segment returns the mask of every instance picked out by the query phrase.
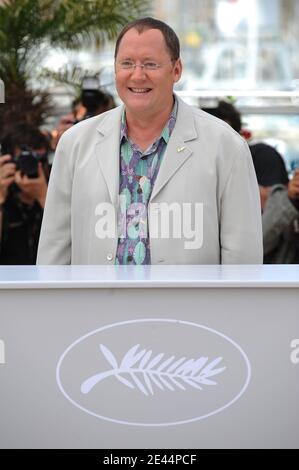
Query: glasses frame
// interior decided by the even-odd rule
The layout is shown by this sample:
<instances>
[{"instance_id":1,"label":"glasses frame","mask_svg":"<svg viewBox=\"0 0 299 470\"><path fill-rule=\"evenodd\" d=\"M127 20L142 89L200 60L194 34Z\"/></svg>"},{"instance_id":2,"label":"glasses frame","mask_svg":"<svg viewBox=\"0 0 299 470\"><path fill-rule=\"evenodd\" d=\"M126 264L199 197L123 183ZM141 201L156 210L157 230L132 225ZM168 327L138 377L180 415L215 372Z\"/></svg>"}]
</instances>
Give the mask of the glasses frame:
<instances>
[{"instance_id":1,"label":"glasses frame","mask_svg":"<svg viewBox=\"0 0 299 470\"><path fill-rule=\"evenodd\" d=\"M140 67L142 71L150 72L159 70L161 68L165 65L165 63L161 64L158 64L154 62L151 62L152 64L155 63L156 67L154 68L148 68L146 67L147 63L144 63L138 64L132 61L130 65L131 66L125 67L122 66L122 62L119 61L116 62L116 67L120 68L122 70L131 71L131 72L136 70L137 67ZM175 59L171 59L171 63L173 64L177 61ZM123 62L126 62L125 59ZM131 61L126 61L129 62Z\"/></svg>"}]
</instances>

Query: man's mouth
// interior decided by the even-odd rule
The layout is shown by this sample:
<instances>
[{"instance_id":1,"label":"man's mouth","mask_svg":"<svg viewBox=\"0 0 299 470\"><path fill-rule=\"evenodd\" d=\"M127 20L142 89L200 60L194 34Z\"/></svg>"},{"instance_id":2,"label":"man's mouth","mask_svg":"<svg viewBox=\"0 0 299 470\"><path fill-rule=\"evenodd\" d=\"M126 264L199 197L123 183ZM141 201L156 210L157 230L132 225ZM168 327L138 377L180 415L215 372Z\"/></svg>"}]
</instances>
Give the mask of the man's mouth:
<instances>
[{"instance_id":1,"label":"man's mouth","mask_svg":"<svg viewBox=\"0 0 299 470\"><path fill-rule=\"evenodd\" d=\"M135 88L129 87L129 90L134 93L140 94L145 93L147 93L151 91L151 88Z\"/></svg>"}]
</instances>

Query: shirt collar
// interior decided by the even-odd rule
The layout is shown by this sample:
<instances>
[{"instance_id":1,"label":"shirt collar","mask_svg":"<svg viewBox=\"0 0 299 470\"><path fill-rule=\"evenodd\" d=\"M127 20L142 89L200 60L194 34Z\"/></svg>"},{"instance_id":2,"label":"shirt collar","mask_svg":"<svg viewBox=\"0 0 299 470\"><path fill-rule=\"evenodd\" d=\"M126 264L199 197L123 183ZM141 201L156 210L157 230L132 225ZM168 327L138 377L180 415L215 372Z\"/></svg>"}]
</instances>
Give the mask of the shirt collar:
<instances>
[{"instance_id":1,"label":"shirt collar","mask_svg":"<svg viewBox=\"0 0 299 470\"><path fill-rule=\"evenodd\" d=\"M155 142L159 142L162 137L167 145L170 138L171 133L175 125L176 119L177 118L178 102L176 97L174 94L174 103L171 114L159 137ZM128 136L126 117L125 112L125 107L122 112L121 122L120 143L122 143L123 139L124 139L131 143L131 142Z\"/></svg>"}]
</instances>

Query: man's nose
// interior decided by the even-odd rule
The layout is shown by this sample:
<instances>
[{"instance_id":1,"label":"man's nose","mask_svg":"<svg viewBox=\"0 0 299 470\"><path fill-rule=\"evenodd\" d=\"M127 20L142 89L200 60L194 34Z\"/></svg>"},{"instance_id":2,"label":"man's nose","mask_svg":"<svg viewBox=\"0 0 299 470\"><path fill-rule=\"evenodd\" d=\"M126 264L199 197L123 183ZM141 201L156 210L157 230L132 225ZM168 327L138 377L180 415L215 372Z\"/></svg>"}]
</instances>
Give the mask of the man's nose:
<instances>
[{"instance_id":1,"label":"man's nose","mask_svg":"<svg viewBox=\"0 0 299 470\"><path fill-rule=\"evenodd\" d=\"M139 77L144 78L145 74L145 70L143 66L143 65L139 64L141 65L136 64L132 71L132 76L139 78Z\"/></svg>"}]
</instances>

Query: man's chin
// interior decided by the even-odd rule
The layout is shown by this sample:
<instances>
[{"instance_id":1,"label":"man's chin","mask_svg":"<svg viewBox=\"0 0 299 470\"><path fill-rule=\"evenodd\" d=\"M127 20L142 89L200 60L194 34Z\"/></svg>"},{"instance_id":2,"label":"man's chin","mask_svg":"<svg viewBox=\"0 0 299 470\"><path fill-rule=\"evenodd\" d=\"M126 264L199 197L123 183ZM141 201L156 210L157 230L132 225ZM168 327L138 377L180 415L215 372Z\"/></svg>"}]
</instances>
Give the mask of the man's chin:
<instances>
[{"instance_id":1,"label":"man's chin","mask_svg":"<svg viewBox=\"0 0 299 470\"><path fill-rule=\"evenodd\" d=\"M153 94L149 93L142 95L140 95L132 93L128 96L127 97L127 101L128 105L139 107L145 106L149 106L152 101L152 95Z\"/></svg>"},{"instance_id":2,"label":"man's chin","mask_svg":"<svg viewBox=\"0 0 299 470\"><path fill-rule=\"evenodd\" d=\"M126 108L130 110L132 113L137 112L135 113L145 112L143 113L149 112L153 112L154 107L152 102L149 100L132 99L128 99L125 103Z\"/></svg>"}]
</instances>

